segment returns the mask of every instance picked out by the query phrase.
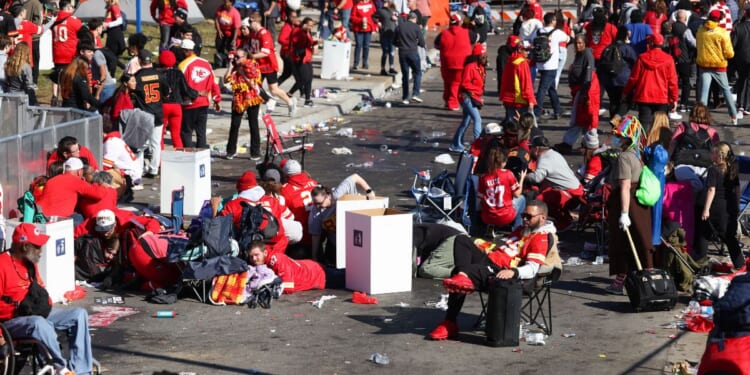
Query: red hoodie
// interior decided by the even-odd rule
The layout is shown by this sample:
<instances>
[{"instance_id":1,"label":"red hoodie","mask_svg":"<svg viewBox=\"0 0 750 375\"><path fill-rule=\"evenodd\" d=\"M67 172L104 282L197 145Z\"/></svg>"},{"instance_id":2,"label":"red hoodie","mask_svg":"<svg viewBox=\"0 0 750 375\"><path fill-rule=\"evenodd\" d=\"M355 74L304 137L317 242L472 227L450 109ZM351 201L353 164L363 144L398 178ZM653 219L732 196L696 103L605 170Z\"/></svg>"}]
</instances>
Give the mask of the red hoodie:
<instances>
[{"instance_id":1,"label":"red hoodie","mask_svg":"<svg viewBox=\"0 0 750 375\"><path fill-rule=\"evenodd\" d=\"M674 103L678 101L678 90L676 69L674 61L672 57L659 48L652 48L640 55L633 67L630 77L623 90L623 97L632 94L632 102L641 103L664 104Z\"/></svg>"},{"instance_id":2,"label":"red hoodie","mask_svg":"<svg viewBox=\"0 0 750 375\"><path fill-rule=\"evenodd\" d=\"M460 90L469 93L470 95L475 101L483 104L483 98L485 83L486 71L485 67L480 64L478 59L467 64L463 69Z\"/></svg>"},{"instance_id":3,"label":"red hoodie","mask_svg":"<svg viewBox=\"0 0 750 375\"><path fill-rule=\"evenodd\" d=\"M280 43L280 49L279 53L281 57L292 58L293 52L291 45L292 41L291 39L293 34L297 28L289 22L285 22L281 29L279 33L278 40L279 45Z\"/></svg>"},{"instance_id":4,"label":"red hoodie","mask_svg":"<svg viewBox=\"0 0 750 375\"><path fill-rule=\"evenodd\" d=\"M377 27L377 23L373 22L372 17L376 11L376 5L371 1L360 1L353 7L351 15L351 28L353 32L366 33L375 31Z\"/></svg>"},{"instance_id":5,"label":"red hoodie","mask_svg":"<svg viewBox=\"0 0 750 375\"><path fill-rule=\"evenodd\" d=\"M529 60L524 57L520 52L514 52L508 59L503 71L499 96L500 101L505 105L516 108L525 107L536 104L535 94L529 66Z\"/></svg>"},{"instance_id":6,"label":"red hoodie","mask_svg":"<svg viewBox=\"0 0 750 375\"><path fill-rule=\"evenodd\" d=\"M441 67L449 69L463 69L467 57L471 55L472 47L468 29L460 25L451 25L450 27L439 34L439 44L438 48L440 52Z\"/></svg>"}]
</instances>

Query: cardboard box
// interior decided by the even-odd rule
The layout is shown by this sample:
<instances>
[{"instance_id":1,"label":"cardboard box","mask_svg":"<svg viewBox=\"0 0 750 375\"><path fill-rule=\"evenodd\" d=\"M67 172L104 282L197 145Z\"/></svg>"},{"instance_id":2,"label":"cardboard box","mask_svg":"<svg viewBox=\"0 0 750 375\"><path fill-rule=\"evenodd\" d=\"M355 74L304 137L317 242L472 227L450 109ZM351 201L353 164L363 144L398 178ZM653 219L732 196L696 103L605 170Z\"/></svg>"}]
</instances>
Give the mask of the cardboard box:
<instances>
[{"instance_id":1,"label":"cardboard box","mask_svg":"<svg viewBox=\"0 0 750 375\"><path fill-rule=\"evenodd\" d=\"M410 213L386 208L351 211L347 212L346 251L347 264L346 275L346 288L351 290L362 291L372 294L403 292L411 291L412 281L412 251L413 217Z\"/></svg>"},{"instance_id":2,"label":"cardboard box","mask_svg":"<svg viewBox=\"0 0 750 375\"><path fill-rule=\"evenodd\" d=\"M72 218L44 224L34 224L41 233L48 235L50 239L46 245L42 247L41 257L38 266L41 277L53 302L58 303L64 300L64 293L75 289L75 280L74 227ZM15 229L21 222L13 219L6 221L6 247L10 249L12 235Z\"/></svg>"},{"instance_id":3,"label":"cardboard box","mask_svg":"<svg viewBox=\"0 0 750 375\"><path fill-rule=\"evenodd\" d=\"M323 55L321 63L321 79L343 79L349 76L350 57L351 49L351 43L346 43L335 41L326 40L324 42Z\"/></svg>"},{"instance_id":4,"label":"cardboard box","mask_svg":"<svg viewBox=\"0 0 750 375\"><path fill-rule=\"evenodd\" d=\"M180 189L184 186L185 190L184 199L184 215L197 216L205 201L211 199L211 155L209 149L195 151L163 151L162 156L160 203L160 211L164 214L172 214L172 192Z\"/></svg>"},{"instance_id":5,"label":"cardboard box","mask_svg":"<svg viewBox=\"0 0 750 375\"><path fill-rule=\"evenodd\" d=\"M345 195L336 200L336 268L341 269L346 267L346 241L347 221L345 213L354 210L360 210L376 208L388 208L389 201L387 197L379 197L369 200L364 195Z\"/></svg>"}]
</instances>

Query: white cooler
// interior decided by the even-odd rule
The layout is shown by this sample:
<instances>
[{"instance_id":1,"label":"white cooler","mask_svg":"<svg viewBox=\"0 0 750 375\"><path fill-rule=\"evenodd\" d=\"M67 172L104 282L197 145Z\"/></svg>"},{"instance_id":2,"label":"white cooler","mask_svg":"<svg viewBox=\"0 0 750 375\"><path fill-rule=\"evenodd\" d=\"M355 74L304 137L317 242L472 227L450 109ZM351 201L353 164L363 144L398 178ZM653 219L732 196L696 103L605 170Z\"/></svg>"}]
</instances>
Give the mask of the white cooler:
<instances>
[{"instance_id":1,"label":"white cooler","mask_svg":"<svg viewBox=\"0 0 750 375\"><path fill-rule=\"evenodd\" d=\"M205 149L198 151L165 151L161 153L162 160L161 175L160 207L161 213L171 214L172 192L180 189L184 186L185 190L184 199L184 215L197 216L204 202L211 199L211 157L210 150Z\"/></svg>"},{"instance_id":2,"label":"white cooler","mask_svg":"<svg viewBox=\"0 0 750 375\"><path fill-rule=\"evenodd\" d=\"M355 291L363 291L369 294L379 294L411 291L412 283L412 254L413 216L409 213L386 208L350 211L345 214L347 218L346 243L346 288Z\"/></svg>"},{"instance_id":3,"label":"white cooler","mask_svg":"<svg viewBox=\"0 0 750 375\"><path fill-rule=\"evenodd\" d=\"M349 76L349 70L351 47L351 43L346 43L335 41L326 40L324 42L323 55L321 65L321 79L343 79Z\"/></svg>"},{"instance_id":4,"label":"white cooler","mask_svg":"<svg viewBox=\"0 0 750 375\"><path fill-rule=\"evenodd\" d=\"M74 228L72 218L60 221L43 224L34 224L41 233L50 236L48 243L42 247L41 257L38 267L43 281L52 300L56 303L64 300L64 293L75 289L75 280ZM20 222L13 219L6 221L6 247L10 247L13 232Z\"/></svg>"}]
</instances>

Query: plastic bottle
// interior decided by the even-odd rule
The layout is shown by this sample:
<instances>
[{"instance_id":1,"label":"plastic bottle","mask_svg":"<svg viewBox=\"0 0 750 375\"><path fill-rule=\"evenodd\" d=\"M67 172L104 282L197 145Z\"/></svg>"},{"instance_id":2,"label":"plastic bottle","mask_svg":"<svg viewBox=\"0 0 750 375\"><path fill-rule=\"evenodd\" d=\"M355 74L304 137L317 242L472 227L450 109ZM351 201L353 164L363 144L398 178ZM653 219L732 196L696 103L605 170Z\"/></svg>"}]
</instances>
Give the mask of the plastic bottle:
<instances>
[{"instance_id":1,"label":"plastic bottle","mask_svg":"<svg viewBox=\"0 0 750 375\"><path fill-rule=\"evenodd\" d=\"M387 355L379 353L375 353L371 356L370 360L375 363L381 365L387 365L391 362L390 361Z\"/></svg>"},{"instance_id":2,"label":"plastic bottle","mask_svg":"<svg viewBox=\"0 0 750 375\"><path fill-rule=\"evenodd\" d=\"M705 315L709 316L707 317L712 317L714 312L713 307L711 306L700 306L700 314Z\"/></svg>"},{"instance_id":3,"label":"plastic bottle","mask_svg":"<svg viewBox=\"0 0 750 375\"><path fill-rule=\"evenodd\" d=\"M695 300L691 300L688 305L687 313L694 314L696 315L701 313L701 308L700 304L696 301Z\"/></svg>"},{"instance_id":4,"label":"plastic bottle","mask_svg":"<svg viewBox=\"0 0 750 375\"><path fill-rule=\"evenodd\" d=\"M173 318L177 315L176 314L175 310L158 310L154 315L154 317L159 318Z\"/></svg>"}]
</instances>

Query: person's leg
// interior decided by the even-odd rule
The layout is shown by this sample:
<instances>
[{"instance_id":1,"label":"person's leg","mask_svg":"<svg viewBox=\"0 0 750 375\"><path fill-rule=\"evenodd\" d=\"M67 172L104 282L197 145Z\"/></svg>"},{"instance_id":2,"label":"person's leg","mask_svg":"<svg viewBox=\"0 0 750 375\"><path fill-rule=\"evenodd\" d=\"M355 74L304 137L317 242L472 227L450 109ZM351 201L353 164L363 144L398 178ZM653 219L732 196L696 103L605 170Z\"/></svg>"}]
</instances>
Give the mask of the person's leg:
<instances>
[{"instance_id":1,"label":"person's leg","mask_svg":"<svg viewBox=\"0 0 750 375\"><path fill-rule=\"evenodd\" d=\"M736 106L738 110L743 109L745 110L750 109L750 101L748 100L750 97L748 90L749 89L747 81L748 77L748 71L750 67L740 66L738 69L738 78L736 87L737 91L737 99Z\"/></svg>"},{"instance_id":2,"label":"person's leg","mask_svg":"<svg viewBox=\"0 0 750 375\"><path fill-rule=\"evenodd\" d=\"M653 105L649 103L637 103L638 113L638 117L643 127L647 132L650 130L653 120Z\"/></svg>"},{"instance_id":3,"label":"person's leg","mask_svg":"<svg viewBox=\"0 0 750 375\"><path fill-rule=\"evenodd\" d=\"M163 125L158 125L160 126L155 126L152 132L151 137L148 143L148 147L151 148L151 157L148 168L150 173L155 174L159 174L159 170L161 159L161 150L163 130Z\"/></svg>"},{"instance_id":4,"label":"person's leg","mask_svg":"<svg viewBox=\"0 0 750 375\"><path fill-rule=\"evenodd\" d=\"M250 131L250 153L251 157L260 157L260 143L259 120L258 118L260 109L260 105L247 107L247 111Z\"/></svg>"},{"instance_id":5,"label":"person's leg","mask_svg":"<svg viewBox=\"0 0 750 375\"><path fill-rule=\"evenodd\" d=\"M184 148L181 137L182 112L182 108L180 104L174 103L164 104L165 112L167 107L169 110L170 120L169 129L174 149L182 149Z\"/></svg>"},{"instance_id":6,"label":"person's leg","mask_svg":"<svg viewBox=\"0 0 750 375\"><path fill-rule=\"evenodd\" d=\"M559 48L559 52L558 69L556 70L555 81L555 88L557 89L559 85L561 74L565 66L565 65L567 58L567 48Z\"/></svg>"},{"instance_id":7,"label":"person's leg","mask_svg":"<svg viewBox=\"0 0 750 375\"><path fill-rule=\"evenodd\" d=\"M170 33L171 26L169 25L164 24L160 24L160 50L169 49Z\"/></svg>"},{"instance_id":8,"label":"person's leg","mask_svg":"<svg viewBox=\"0 0 750 375\"><path fill-rule=\"evenodd\" d=\"M381 55L380 63L381 71L387 71L386 67L386 63L392 47L392 45L388 39L385 33L380 33Z\"/></svg>"},{"instance_id":9,"label":"person's leg","mask_svg":"<svg viewBox=\"0 0 750 375\"><path fill-rule=\"evenodd\" d=\"M441 76L443 83L443 92L442 96L444 101L444 106L453 109L449 106L450 88L450 69L442 65L440 67ZM404 71L405 65L401 64L402 73ZM401 60L401 54L399 51L400 58Z\"/></svg>"},{"instance_id":10,"label":"person's leg","mask_svg":"<svg viewBox=\"0 0 750 375\"><path fill-rule=\"evenodd\" d=\"M704 70L699 68L698 71L698 79L699 85L698 90L700 94L699 97L699 101L705 105L708 105L708 95L712 78L710 72Z\"/></svg>"},{"instance_id":11,"label":"person's leg","mask_svg":"<svg viewBox=\"0 0 750 375\"><path fill-rule=\"evenodd\" d=\"M351 31L349 26L350 22L351 12L352 8L348 9L343 9L339 11L339 15L341 19L342 24L347 31L348 37L352 38L351 37Z\"/></svg>"},{"instance_id":12,"label":"person's leg","mask_svg":"<svg viewBox=\"0 0 750 375\"><path fill-rule=\"evenodd\" d=\"M196 119L196 109L187 109L183 108L183 116L180 133L180 137L185 148L191 148L195 146L192 140L192 136Z\"/></svg>"},{"instance_id":13,"label":"person's leg","mask_svg":"<svg viewBox=\"0 0 750 375\"><path fill-rule=\"evenodd\" d=\"M402 100L409 100L409 66L408 55L399 53L399 63L401 68L402 74Z\"/></svg>"},{"instance_id":14,"label":"person's leg","mask_svg":"<svg viewBox=\"0 0 750 375\"><path fill-rule=\"evenodd\" d=\"M233 157L237 152L238 133L242 119L244 113L239 113L232 111L231 115L230 126L227 143L226 150L226 155L229 157ZM252 125L251 127L251 143L252 141Z\"/></svg>"},{"instance_id":15,"label":"person's leg","mask_svg":"<svg viewBox=\"0 0 750 375\"><path fill-rule=\"evenodd\" d=\"M734 99L731 90L731 88L728 82L727 72L714 72L713 74L719 88L722 91L729 110L729 114L732 119L735 119L737 116L737 112Z\"/></svg>"},{"instance_id":16,"label":"person's leg","mask_svg":"<svg viewBox=\"0 0 750 375\"><path fill-rule=\"evenodd\" d=\"M526 200L523 194L518 197L512 199L512 204L514 209L516 213L516 216L514 220L512 225L512 229L514 230L523 224L522 217L521 216L525 209L526 205Z\"/></svg>"},{"instance_id":17,"label":"person's leg","mask_svg":"<svg viewBox=\"0 0 750 375\"><path fill-rule=\"evenodd\" d=\"M303 79L300 73L301 71L301 66L304 64L300 61L298 62L294 62L294 68L292 72L294 76L295 82L291 89L290 89L288 93L289 95L293 95L295 94L297 90L301 90L303 87Z\"/></svg>"},{"instance_id":18,"label":"person's leg","mask_svg":"<svg viewBox=\"0 0 750 375\"><path fill-rule=\"evenodd\" d=\"M39 72L40 56L40 40L41 39L37 38L32 40L32 54L33 64L32 71L33 81L35 84L38 83Z\"/></svg>"},{"instance_id":19,"label":"person's leg","mask_svg":"<svg viewBox=\"0 0 750 375\"><path fill-rule=\"evenodd\" d=\"M364 42L364 33L359 32L355 32L355 44L354 59L353 68L356 69L360 66L360 54L361 54Z\"/></svg>"},{"instance_id":20,"label":"person's leg","mask_svg":"<svg viewBox=\"0 0 750 375\"><path fill-rule=\"evenodd\" d=\"M306 102L309 102L311 99L312 83L314 78L313 68L312 63L305 63L299 68L302 70L301 75L304 81L304 88L303 92Z\"/></svg>"},{"instance_id":21,"label":"person's leg","mask_svg":"<svg viewBox=\"0 0 750 375\"><path fill-rule=\"evenodd\" d=\"M554 84L554 76L556 71L548 70L540 70L539 73L540 78L540 82L536 94L536 98L537 104L534 109L534 115L538 118L542 115L543 111L544 98L548 91Z\"/></svg>"},{"instance_id":22,"label":"person's leg","mask_svg":"<svg viewBox=\"0 0 750 375\"><path fill-rule=\"evenodd\" d=\"M371 31L370 32L362 33L363 35L362 42L363 40L362 59L362 65L364 69L368 69L369 67L369 52L372 35Z\"/></svg>"},{"instance_id":23,"label":"person's leg","mask_svg":"<svg viewBox=\"0 0 750 375\"><path fill-rule=\"evenodd\" d=\"M451 147L456 150L464 150L463 141L463 135L468 126L471 119L471 106L472 108L471 100L467 97L461 102L462 112L462 119L455 133L451 143Z\"/></svg>"},{"instance_id":24,"label":"person's leg","mask_svg":"<svg viewBox=\"0 0 750 375\"><path fill-rule=\"evenodd\" d=\"M283 101L290 106L292 105L292 99L279 87L278 82L278 78L276 72L272 73L264 74L263 75L268 86L269 90L274 96L279 98Z\"/></svg>"},{"instance_id":25,"label":"person's leg","mask_svg":"<svg viewBox=\"0 0 750 375\"><path fill-rule=\"evenodd\" d=\"M202 149L208 148L206 131L207 121L208 107L202 107L197 109L195 125L197 143L195 148Z\"/></svg>"},{"instance_id":26,"label":"person's leg","mask_svg":"<svg viewBox=\"0 0 750 375\"><path fill-rule=\"evenodd\" d=\"M475 106L471 100L467 98L469 101L470 109L469 113L473 124L473 141L477 140L480 136L482 131L482 120L479 108Z\"/></svg>"},{"instance_id":27,"label":"person's leg","mask_svg":"<svg viewBox=\"0 0 750 375\"><path fill-rule=\"evenodd\" d=\"M281 76L278 77L278 84L281 85L290 77L292 76L293 68L293 63L290 57L286 56L284 56L283 58L282 56L283 66L283 70Z\"/></svg>"},{"instance_id":28,"label":"person's leg","mask_svg":"<svg viewBox=\"0 0 750 375\"><path fill-rule=\"evenodd\" d=\"M26 316L22 317L17 317L2 323L12 337L21 338L33 338L39 341L46 346L52 357L54 365L57 369L67 368L68 364L67 361L63 356L58 340L58 336L53 322L40 316ZM51 318L58 308L53 308L50 314Z\"/></svg>"},{"instance_id":29,"label":"person's leg","mask_svg":"<svg viewBox=\"0 0 750 375\"><path fill-rule=\"evenodd\" d=\"M416 52L410 56L410 65L409 63L411 69L414 74L413 85L413 91L412 96L419 96L421 89L421 78L422 76L421 65L418 54Z\"/></svg>"},{"instance_id":30,"label":"person's leg","mask_svg":"<svg viewBox=\"0 0 750 375\"><path fill-rule=\"evenodd\" d=\"M456 108L459 104L459 96L458 96L461 79L462 69L450 69L450 81L449 104L449 108Z\"/></svg>"},{"instance_id":31,"label":"person's leg","mask_svg":"<svg viewBox=\"0 0 750 375\"><path fill-rule=\"evenodd\" d=\"M78 374L91 373L93 365L93 358L91 346L91 341L88 323L88 316L87 311L83 308L76 307L72 308L53 308L47 320L51 322L56 330L64 331L68 331L69 357L69 367Z\"/></svg>"},{"instance_id":32,"label":"person's leg","mask_svg":"<svg viewBox=\"0 0 750 375\"><path fill-rule=\"evenodd\" d=\"M680 99L680 105L688 106L691 87L690 82L691 68L690 63L678 63L677 66L678 79L681 92Z\"/></svg>"}]
</instances>

